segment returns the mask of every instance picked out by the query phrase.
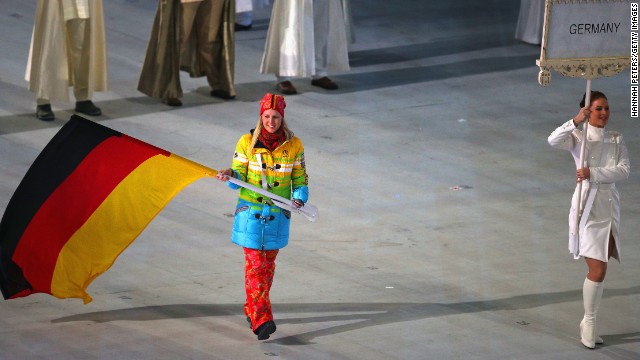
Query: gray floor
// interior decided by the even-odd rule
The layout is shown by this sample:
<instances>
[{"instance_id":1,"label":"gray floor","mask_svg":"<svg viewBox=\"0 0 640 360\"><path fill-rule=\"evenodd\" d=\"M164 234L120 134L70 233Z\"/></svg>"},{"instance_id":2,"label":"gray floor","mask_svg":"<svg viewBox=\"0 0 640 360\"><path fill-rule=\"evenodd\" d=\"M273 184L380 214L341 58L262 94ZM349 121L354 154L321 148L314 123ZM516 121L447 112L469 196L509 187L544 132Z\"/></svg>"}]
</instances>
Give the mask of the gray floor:
<instances>
[{"instance_id":1,"label":"gray floor","mask_svg":"<svg viewBox=\"0 0 640 360\"><path fill-rule=\"evenodd\" d=\"M586 81L554 75L549 87L537 85L539 48L513 40L519 1L416 1L353 0L357 41L350 50L352 71L334 76L341 88L333 93L310 86L308 78L293 81L302 94L287 97L287 121L305 143L312 203L320 208L320 220L314 224L298 216L293 222L291 244L280 253L272 298L278 330L268 341L258 342L243 317L243 259L241 250L229 242L236 193L214 179L201 180L182 191L108 270L88 288L95 301L89 304L42 295L0 302L0 359L620 359L640 359L640 288L639 275L640 181L635 167L628 181L618 183L623 199L623 264L611 264L597 325L607 345L589 351L578 342L577 329L582 313L581 286L587 268L568 254L566 244L568 206L574 180L570 154L549 148L547 134L575 114ZM106 115L93 120L219 170L229 165L235 141L255 124L260 96L274 88L273 77L258 72L268 21L268 10L256 11L253 31L237 33L236 59L237 100L226 102L209 97L205 80L182 77L186 93L183 108L172 109L135 91L156 4L153 0L105 0L111 91L94 96ZM47 124L34 118L34 101L23 78L36 1L0 0L3 34L0 40L0 210L4 211L11 195L38 153L72 113L73 103L53 103L58 120ZM609 127L624 133L633 165L640 160L637 119L630 118L628 73L594 81L592 87L608 94L613 113Z\"/></svg>"}]
</instances>

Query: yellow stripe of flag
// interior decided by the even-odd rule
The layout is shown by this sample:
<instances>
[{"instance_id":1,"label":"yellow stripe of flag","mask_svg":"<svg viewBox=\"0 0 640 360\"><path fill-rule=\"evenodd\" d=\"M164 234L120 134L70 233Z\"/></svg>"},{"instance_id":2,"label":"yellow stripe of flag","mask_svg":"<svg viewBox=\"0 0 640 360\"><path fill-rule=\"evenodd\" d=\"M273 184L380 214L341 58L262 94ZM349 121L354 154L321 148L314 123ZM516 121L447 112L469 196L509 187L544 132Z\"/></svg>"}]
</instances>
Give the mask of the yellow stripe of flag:
<instances>
[{"instance_id":1,"label":"yellow stripe of flag","mask_svg":"<svg viewBox=\"0 0 640 360\"><path fill-rule=\"evenodd\" d=\"M95 278L110 268L116 259L131 243L174 196L191 183L205 176L214 176L216 171L171 153L171 156L157 155L142 163L123 180L69 240L60 252L54 272L51 286L52 294L60 298L83 298L86 304L92 300L85 290Z\"/></svg>"}]
</instances>

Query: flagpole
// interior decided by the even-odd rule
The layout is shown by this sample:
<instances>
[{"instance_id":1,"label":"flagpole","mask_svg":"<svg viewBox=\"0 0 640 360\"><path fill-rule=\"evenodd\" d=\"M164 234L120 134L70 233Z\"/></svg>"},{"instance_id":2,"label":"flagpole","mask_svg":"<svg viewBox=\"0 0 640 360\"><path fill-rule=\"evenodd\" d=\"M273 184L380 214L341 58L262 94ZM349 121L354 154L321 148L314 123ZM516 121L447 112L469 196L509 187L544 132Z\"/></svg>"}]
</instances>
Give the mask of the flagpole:
<instances>
[{"instance_id":1,"label":"flagpole","mask_svg":"<svg viewBox=\"0 0 640 360\"><path fill-rule=\"evenodd\" d=\"M283 209L303 215L308 220L312 222L316 222L318 215L318 209L313 205L306 203L299 207L290 199L288 199L238 179L231 177L227 180L232 183L270 198L275 205ZM185 158L179 158L205 170L205 175L215 177L219 171L205 166ZM171 156L179 157L178 156L174 154Z\"/></svg>"},{"instance_id":2,"label":"flagpole","mask_svg":"<svg viewBox=\"0 0 640 360\"><path fill-rule=\"evenodd\" d=\"M577 202L576 207L576 211L574 215L574 220L576 235L579 240L580 232L580 219L582 215L582 185L583 181L579 181L578 184ZM578 169L586 168L586 154L587 132L589 124L588 125L589 119L587 118L584 122L583 128L582 141L580 152L580 156ZM587 79L586 89L585 94L585 106L590 108L591 94L591 79Z\"/></svg>"},{"instance_id":3,"label":"flagpole","mask_svg":"<svg viewBox=\"0 0 640 360\"><path fill-rule=\"evenodd\" d=\"M282 197L278 195L235 178L229 177L228 181L234 184L268 197L272 200L275 205L283 209L298 213L302 215L310 221L315 222L318 216L318 209L314 206L307 203L300 207L295 206L292 200Z\"/></svg>"}]
</instances>

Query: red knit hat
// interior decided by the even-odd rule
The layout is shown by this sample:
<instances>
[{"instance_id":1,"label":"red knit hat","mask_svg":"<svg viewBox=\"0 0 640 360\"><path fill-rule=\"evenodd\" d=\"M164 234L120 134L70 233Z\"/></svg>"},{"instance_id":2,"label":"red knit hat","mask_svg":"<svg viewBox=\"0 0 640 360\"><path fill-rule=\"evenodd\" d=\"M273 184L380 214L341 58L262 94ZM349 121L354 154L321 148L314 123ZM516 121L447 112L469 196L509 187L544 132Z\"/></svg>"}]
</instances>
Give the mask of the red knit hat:
<instances>
[{"instance_id":1,"label":"red knit hat","mask_svg":"<svg viewBox=\"0 0 640 360\"><path fill-rule=\"evenodd\" d=\"M284 110L286 106L285 100L283 96L270 93L266 93L262 100L260 102L260 116L265 110L272 109L278 111L283 118L284 116Z\"/></svg>"}]
</instances>

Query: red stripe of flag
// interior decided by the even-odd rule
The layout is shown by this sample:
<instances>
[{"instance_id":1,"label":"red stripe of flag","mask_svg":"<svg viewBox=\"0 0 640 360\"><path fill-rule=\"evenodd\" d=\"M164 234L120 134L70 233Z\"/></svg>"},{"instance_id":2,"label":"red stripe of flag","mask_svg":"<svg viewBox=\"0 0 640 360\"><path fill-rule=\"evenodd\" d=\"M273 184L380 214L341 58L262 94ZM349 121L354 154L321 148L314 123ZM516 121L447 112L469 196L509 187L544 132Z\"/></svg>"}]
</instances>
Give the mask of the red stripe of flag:
<instances>
[{"instance_id":1,"label":"red stripe of flag","mask_svg":"<svg viewBox=\"0 0 640 360\"><path fill-rule=\"evenodd\" d=\"M121 181L147 159L158 154L169 156L168 152L122 134L121 138L114 135L98 145L62 183L43 204L29 224L19 242L12 259L22 270L25 278L29 279L32 289L29 293L41 292L50 293L53 273L59 253L66 242L86 221L96 209ZM34 248L40 248L46 246L45 251L32 252ZM40 258L32 258L33 254L40 254ZM47 238L46 243L41 240ZM16 296L26 295L22 293ZM64 213L59 211L65 209ZM114 162L114 158L119 160Z\"/></svg>"}]
</instances>

